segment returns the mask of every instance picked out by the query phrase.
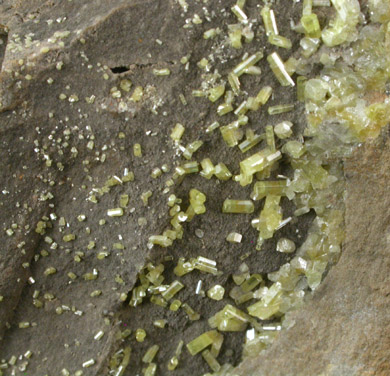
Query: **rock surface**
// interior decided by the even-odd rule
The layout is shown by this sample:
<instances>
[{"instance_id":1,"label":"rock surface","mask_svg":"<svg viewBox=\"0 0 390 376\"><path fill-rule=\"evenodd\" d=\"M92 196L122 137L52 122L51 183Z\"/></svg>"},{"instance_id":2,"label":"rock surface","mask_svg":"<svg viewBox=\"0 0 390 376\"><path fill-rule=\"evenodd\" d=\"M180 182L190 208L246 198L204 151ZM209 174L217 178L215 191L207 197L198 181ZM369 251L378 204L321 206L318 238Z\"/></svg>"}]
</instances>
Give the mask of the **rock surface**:
<instances>
[{"instance_id":1,"label":"rock surface","mask_svg":"<svg viewBox=\"0 0 390 376\"><path fill-rule=\"evenodd\" d=\"M164 363L182 336L188 341L209 328L205 319L191 326L184 314L165 313L146 303L138 315L119 299L119 293L128 293L134 285L138 271L153 255L146 248L146 237L163 230L168 222L166 197L162 195L161 182L150 178L151 169L166 163L173 166L181 162L168 136L175 122L186 124L185 143L196 139L201 131L204 145L196 159L211 155L212 161L223 161L237 173L238 152L232 152L203 131L216 118L206 99L192 98L191 91L199 87L202 77L192 69L188 73L178 60L191 52L190 62L194 67L210 46L201 36L206 29L235 21L229 12L220 12L221 4L215 2L216 12L206 24L187 30L182 28L186 18L176 1L79 0L54 2L42 0L26 1L4 0L0 5L0 27L0 103L0 169L5 172L0 179L2 189L0 220L3 231L18 223L13 237L1 232L0 293L4 298L0 305L0 360L31 349L34 353L28 369L30 375L57 374L66 366L73 374L85 360L94 358L97 364L84 375L107 375L107 356L117 349L116 331L128 325L133 329L143 325L145 318L175 320L176 325L168 328L164 338L159 329L150 330L147 341L133 349L133 359L141 368L139 358L156 338L164 343L157 360ZM295 326L281 336L271 349L257 358L247 360L236 369L239 375L389 375L389 294L387 274L389 263L386 226L388 199L386 192L389 176L385 168L390 159L388 141L362 147L346 165L348 181L347 200L347 238L344 255L303 311L294 314ZM239 257L253 250L256 234L248 225L249 217L220 218L220 208L225 197L243 194L236 184L214 184L192 176L172 192L183 199L193 185L209 196L207 216L196 218L189 226L184 239L170 250L174 256L192 257L202 252L215 259L228 276L236 269ZM78 238L69 245L61 240L67 228L58 230L57 219L53 220L55 230L46 230L58 247L34 233L37 222L50 214L63 215ZM264 273L277 270L289 257L273 252L274 244L270 242L262 253L252 252L247 260L253 270ZM136 179L134 183L117 186L95 206L86 200L91 189L101 187L110 176L122 174L125 168L133 169ZM121 100L113 98L109 91L125 77L147 89L145 101L138 105L129 102L125 92ZM219 361L239 363L242 337L228 334ZM175 375L194 375L208 371L203 361L185 354L182 359L184 366ZM125 217L116 220L106 218L106 209L117 206L119 195L129 194L131 203ZM294 224L280 232L279 237L289 235L299 245L311 220L310 214L298 225ZM216 233L226 235L233 230L244 234L243 246L226 244L215 237ZM225 74L240 59L241 51L224 51L225 64L221 62L221 74ZM96 253L105 247L111 251L120 234L126 250L113 252L105 261L96 260ZM55 294L55 299L46 301L43 308L37 309L31 304L34 290ZM300 8L276 7L279 19L299 18ZM211 305L190 296L189 301L205 317L210 316ZM265 63L260 84L278 86ZM292 120L298 128L304 126L303 105L298 105ZM63 304L83 311L82 317L68 311L58 316L54 310ZM96 267L100 274L96 282L83 282L81 276ZM132 145L141 142L146 160L133 158ZM154 193L146 210L138 196L149 188ZM155 78L152 68L166 68L173 72L169 78ZM250 119L262 127L269 122L264 110ZM294 90L280 88L286 102L296 102ZM244 84L248 91L258 90L260 81L253 77ZM51 265L57 268L57 275L42 278L45 269ZM201 1L191 4L191 13L203 14ZM192 291L199 277L189 275L185 282ZM69 36L57 38L54 43L48 42L56 32L70 31ZM21 320L38 324L26 330L17 328ZM78 250L85 253L84 262L76 263L73 258ZM102 296L91 301L89 294L96 289L102 289ZM100 329L107 333L100 342L91 339ZM282 34L287 35L291 27L288 22L280 24ZM257 2L247 0L252 15L257 11ZM74 271L80 278L71 283L66 274ZM186 96L189 105L183 106L179 99L180 92ZM83 212L88 219L80 224L75 217ZM86 250L90 239L96 240L96 249ZM205 230L202 240L194 235L196 229ZM126 285L114 282L115 275L121 275ZM227 302L221 301L211 307L215 312ZM80 101L70 102L67 98L76 93ZM94 103L87 104L85 97L96 96ZM102 217L108 220L104 227L97 223ZM147 225L138 223L138 217L145 217ZM93 140L95 144L92 151L86 144ZM31 285L26 282L32 276L37 282ZM51 256L39 256L44 248ZM206 286L213 281L202 276ZM62 101L58 98L63 92L68 97ZM298 36L293 36L294 47L298 44ZM217 282L232 284L223 277ZM118 137L119 132L126 134L124 140ZM235 2L228 1L226 10Z\"/></svg>"},{"instance_id":2,"label":"rock surface","mask_svg":"<svg viewBox=\"0 0 390 376\"><path fill-rule=\"evenodd\" d=\"M312 375L335 376L355 375L364 376L385 376L390 374L390 252L390 232L389 227L390 209L390 197L388 189L390 182L390 144L388 130L381 139L364 145L356 150L352 158L345 161L345 172L347 180L346 197L346 239L342 255L338 264L331 269L324 281L304 308L289 317L296 322L294 326L281 334L272 347L254 359L246 359L236 370L237 375L248 376L307 376Z\"/></svg>"}]
</instances>

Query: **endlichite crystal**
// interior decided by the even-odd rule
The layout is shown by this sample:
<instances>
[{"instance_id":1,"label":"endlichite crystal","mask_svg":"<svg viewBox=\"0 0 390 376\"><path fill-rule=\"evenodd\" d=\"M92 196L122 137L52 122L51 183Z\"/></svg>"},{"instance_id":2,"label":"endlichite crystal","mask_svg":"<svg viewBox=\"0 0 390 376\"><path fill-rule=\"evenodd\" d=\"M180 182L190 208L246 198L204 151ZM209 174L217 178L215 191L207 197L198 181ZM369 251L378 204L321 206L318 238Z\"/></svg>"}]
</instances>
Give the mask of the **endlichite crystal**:
<instances>
[{"instance_id":1,"label":"endlichite crystal","mask_svg":"<svg viewBox=\"0 0 390 376\"><path fill-rule=\"evenodd\" d=\"M278 35L278 29L276 23L275 16L273 10L268 7L269 6L264 6L260 12L262 17L266 33L267 36L276 35Z\"/></svg>"},{"instance_id":2,"label":"endlichite crystal","mask_svg":"<svg viewBox=\"0 0 390 376\"><path fill-rule=\"evenodd\" d=\"M232 174L224 163L220 162L215 167L215 171L214 173L217 178L224 181L229 180L232 176Z\"/></svg>"},{"instance_id":3,"label":"endlichite crystal","mask_svg":"<svg viewBox=\"0 0 390 376\"><path fill-rule=\"evenodd\" d=\"M277 243L277 248L276 248L278 252L287 253L292 253L294 252L296 248L295 244L292 240L285 238L280 238Z\"/></svg>"},{"instance_id":4,"label":"endlichite crystal","mask_svg":"<svg viewBox=\"0 0 390 376\"><path fill-rule=\"evenodd\" d=\"M292 44L291 40L285 37L279 35L271 34L268 38L269 43L278 47L284 48L286 49L290 49L292 48Z\"/></svg>"},{"instance_id":5,"label":"endlichite crystal","mask_svg":"<svg viewBox=\"0 0 390 376\"><path fill-rule=\"evenodd\" d=\"M184 286L180 281L175 280L175 281L171 283L167 289L162 294L163 298L168 301L174 297Z\"/></svg>"},{"instance_id":6,"label":"endlichite crystal","mask_svg":"<svg viewBox=\"0 0 390 376\"><path fill-rule=\"evenodd\" d=\"M202 334L187 344L186 346L191 355L193 356L197 354L209 346L213 343L218 333L216 330L212 330Z\"/></svg>"},{"instance_id":7,"label":"endlichite crystal","mask_svg":"<svg viewBox=\"0 0 390 376\"><path fill-rule=\"evenodd\" d=\"M288 112L293 110L294 108L294 104L287 104L283 105L269 106L268 111L269 115L275 115Z\"/></svg>"},{"instance_id":8,"label":"endlichite crystal","mask_svg":"<svg viewBox=\"0 0 390 376\"><path fill-rule=\"evenodd\" d=\"M288 180L280 180L278 181L262 181L254 183L253 191L251 194L251 198L254 200L260 200L269 195L284 196L286 195L288 186Z\"/></svg>"},{"instance_id":9,"label":"endlichite crystal","mask_svg":"<svg viewBox=\"0 0 390 376\"><path fill-rule=\"evenodd\" d=\"M242 235L238 233L234 232L230 233L229 233L226 239L228 242L235 243L240 243L242 239Z\"/></svg>"},{"instance_id":10,"label":"endlichite crystal","mask_svg":"<svg viewBox=\"0 0 390 376\"><path fill-rule=\"evenodd\" d=\"M135 157L140 157L142 156L142 152L141 145L137 143L135 144L134 144L133 148L133 152Z\"/></svg>"},{"instance_id":11,"label":"endlichite crystal","mask_svg":"<svg viewBox=\"0 0 390 376\"><path fill-rule=\"evenodd\" d=\"M360 15L360 5L358 0L332 0L332 3L337 13L336 18L330 21L330 26L325 28L322 32L322 39L326 46L330 47L334 47L354 38L356 27L359 21Z\"/></svg>"},{"instance_id":12,"label":"endlichite crystal","mask_svg":"<svg viewBox=\"0 0 390 376\"><path fill-rule=\"evenodd\" d=\"M224 94L225 90L225 85L219 85L210 89L209 90L209 95L208 97L211 102L215 102Z\"/></svg>"},{"instance_id":13,"label":"endlichite crystal","mask_svg":"<svg viewBox=\"0 0 390 376\"><path fill-rule=\"evenodd\" d=\"M157 345L153 345L147 350L142 359L142 362L147 363L151 363L159 350L159 346Z\"/></svg>"},{"instance_id":14,"label":"endlichite crystal","mask_svg":"<svg viewBox=\"0 0 390 376\"><path fill-rule=\"evenodd\" d=\"M295 84L291 77L286 70L286 69L282 60L279 55L275 52L272 53L272 54L267 57L267 61L269 62L271 69L282 86L295 86Z\"/></svg>"},{"instance_id":15,"label":"endlichite crystal","mask_svg":"<svg viewBox=\"0 0 390 376\"><path fill-rule=\"evenodd\" d=\"M254 209L254 205L252 201L248 200L236 200L226 199L223 204L222 212L225 213L253 213Z\"/></svg>"},{"instance_id":16,"label":"endlichite crystal","mask_svg":"<svg viewBox=\"0 0 390 376\"><path fill-rule=\"evenodd\" d=\"M222 309L222 310L218 312L208 320L209 324L212 328L216 328L220 331L242 331L246 328L249 321L249 316L237 308L229 304Z\"/></svg>"},{"instance_id":17,"label":"endlichite crystal","mask_svg":"<svg viewBox=\"0 0 390 376\"><path fill-rule=\"evenodd\" d=\"M243 187L251 183L253 179L253 175L258 172L264 171L267 167L271 167L275 162L281 159L281 151L272 152L268 147L259 152L254 154L246 159L240 162L240 171L241 173L238 180Z\"/></svg>"},{"instance_id":18,"label":"endlichite crystal","mask_svg":"<svg viewBox=\"0 0 390 376\"><path fill-rule=\"evenodd\" d=\"M260 301L257 302L247 308L250 315L257 317L262 320L266 320L268 319L278 312L282 303L282 296L281 285L278 281L269 288L264 287L264 293Z\"/></svg>"},{"instance_id":19,"label":"endlichite crystal","mask_svg":"<svg viewBox=\"0 0 390 376\"><path fill-rule=\"evenodd\" d=\"M202 357L203 357L210 367L214 372L218 372L221 368L221 367L219 363L209 350L204 350L202 353Z\"/></svg>"},{"instance_id":20,"label":"endlichite crystal","mask_svg":"<svg viewBox=\"0 0 390 376\"><path fill-rule=\"evenodd\" d=\"M282 210L280 206L280 201L281 197L274 195L267 195L264 206L259 218L252 221L252 226L259 230L259 239L260 243L259 246L261 246L262 240L268 239L272 238L274 233L279 226L282 220Z\"/></svg>"},{"instance_id":21,"label":"endlichite crystal","mask_svg":"<svg viewBox=\"0 0 390 376\"><path fill-rule=\"evenodd\" d=\"M246 69L254 65L264 57L263 52L260 51L250 56L240 63L234 68L233 69L233 74L238 77L239 77L244 73L245 69Z\"/></svg>"},{"instance_id":22,"label":"endlichite crystal","mask_svg":"<svg viewBox=\"0 0 390 376\"><path fill-rule=\"evenodd\" d=\"M225 289L220 285L215 285L207 291L207 295L210 299L217 300L217 301L222 300L225 292Z\"/></svg>"},{"instance_id":23,"label":"endlichite crystal","mask_svg":"<svg viewBox=\"0 0 390 376\"><path fill-rule=\"evenodd\" d=\"M184 343L182 340L180 340L177 347L175 351L175 355L170 359L167 366L168 370L172 371L173 370L177 367L179 360L179 358L182 352L182 350Z\"/></svg>"},{"instance_id":24,"label":"endlichite crystal","mask_svg":"<svg viewBox=\"0 0 390 376\"><path fill-rule=\"evenodd\" d=\"M115 217L122 216L123 214L123 209L121 208L116 208L112 209L108 209L107 211L107 215L111 217Z\"/></svg>"},{"instance_id":25,"label":"endlichite crystal","mask_svg":"<svg viewBox=\"0 0 390 376\"><path fill-rule=\"evenodd\" d=\"M301 19L301 24L307 36L313 38L317 38L321 37L321 30L318 19L317 15L313 13L307 15L303 15Z\"/></svg>"},{"instance_id":26,"label":"endlichite crystal","mask_svg":"<svg viewBox=\"0 0 390 376\"><path fill-rule=\"evenodd\" d=\"M173 129L170 135L171 139L176 143L178 143L179 142L181 138L184 133L185 129L183 125L179 123L177 123Z\"/></svg>"},{"instance_id":27,"label":"endlichite crystal","mask_svg":"<svg viewBox=\"0 0 390 376\"><path fill-rule=\"evenodd\" d=\"M154 363L150 363L146 369L145 368L144 376L155 376L156 374L157 369L157 365Z\"/></svg>"},{"instance_id":28,"label":"endlichite crystal","mask_svg":"<svg viewBox=\"0 0 390 376\"><path fill-rule=\"evenodd\" d=\"M292 129L293 124L291 122L287 121L282 121L284 122L279 123L274 127L274 131L276 135L279 139L284 139L290 137L292 134L293 133L291 127Z\"/></svg>"},{"instance_id":29,"label":"endlichite crystal","mask_svg":"<svg viewBox=\"0 0 390 376\"><path fill-rule=\"evenodd\" d=\"M137 342L143 342L146 336L146 333L144 329L138 328L135 333L135 337Z\"/></svg>"}]
</instances>

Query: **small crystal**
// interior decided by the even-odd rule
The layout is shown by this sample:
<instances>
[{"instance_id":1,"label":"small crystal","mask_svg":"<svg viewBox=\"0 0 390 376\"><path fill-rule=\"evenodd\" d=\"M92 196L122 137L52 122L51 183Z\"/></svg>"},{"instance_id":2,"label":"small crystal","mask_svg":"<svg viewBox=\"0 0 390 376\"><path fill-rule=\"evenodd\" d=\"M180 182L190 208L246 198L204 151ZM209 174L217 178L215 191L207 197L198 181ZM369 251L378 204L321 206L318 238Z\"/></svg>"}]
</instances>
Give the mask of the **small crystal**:
<instances>
[{"instance_id":1,"label":"small crystal","mask_svg":"<svg viewBox=\"0 0 390 376\"><path fill-rule=\"evenodd\" d=\"M242 237L242 235L238 233L234 232L230 233L229 233L226 239L228 242L235 243L241 243Z\"/></svg>"},{"instance_id":2,"label":"small crystal","mask_svg":"<svg viewBox=\"0 0 390 376\"><path fill-rule=\"evenodd\" d=\"M210 299L217 300L217 301L222 300L225 292L225 289L220 285L215 285L207 291L207 295Z\"/></svg>"},{"instance_id":3,"label":"small crystal","mask_svg":"<svg viewBox=\"0 0 390 376\"><path fill-rule=\"evenodd\" d=\"M254 205L252 201L248 200L236 200L226 199L223 204L222 212L225 213L253 213L254 209Z\"/></svg>"},{"instance_id":4,"label":"small crystal","mask_svg":"<svg viewBox=\"0 0 390 376\"><path fill-rule=\"evenodd\" d=\"M295 251L296 247L294 242L293 241L286 238L280 238L277 243L277 248L275 249L279 252L286 253L292 253Z\"/></svg>"}]
</instances>

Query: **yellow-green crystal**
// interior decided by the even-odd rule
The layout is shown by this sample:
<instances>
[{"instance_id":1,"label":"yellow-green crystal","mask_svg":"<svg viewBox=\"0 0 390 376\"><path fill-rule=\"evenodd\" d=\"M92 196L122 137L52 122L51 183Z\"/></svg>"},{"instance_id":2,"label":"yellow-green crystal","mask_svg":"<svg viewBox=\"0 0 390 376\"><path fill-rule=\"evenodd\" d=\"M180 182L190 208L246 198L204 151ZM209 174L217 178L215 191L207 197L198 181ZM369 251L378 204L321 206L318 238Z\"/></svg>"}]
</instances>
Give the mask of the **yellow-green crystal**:
<instances>
[{"instance_id":1,"label":"yellow-green crystal","mask_svg":"<svg viewBox=\"0 0 390 376\"><path fill-rule=\"evenodd\" d=\"M225 213L253 213L254 209L254 205L252 201L248 200L238 200L226 199L223 204L222 212Z\"/></svg>"},{"instance_id":2,"label":"yellow-green crystal","mask_svg":"<svg viewBox=\"0 0 390 376\"><path fill-rule=\"evenodd\" d=\"M142 362L147 363L151 363L159 350L159 346L157 345L153 345L147 350L142 359Z\"/></svg>"}]
</instances>

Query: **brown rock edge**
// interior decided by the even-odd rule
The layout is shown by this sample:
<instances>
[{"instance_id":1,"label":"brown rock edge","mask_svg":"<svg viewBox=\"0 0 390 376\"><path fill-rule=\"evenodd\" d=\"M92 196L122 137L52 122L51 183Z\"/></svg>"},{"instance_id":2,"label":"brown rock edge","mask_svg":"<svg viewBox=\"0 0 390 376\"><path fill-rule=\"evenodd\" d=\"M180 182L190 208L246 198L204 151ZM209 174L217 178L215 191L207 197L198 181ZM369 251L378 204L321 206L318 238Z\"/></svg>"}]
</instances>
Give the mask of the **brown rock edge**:
<instances>
[{"instance_id":1,"label":"brown rock edge","mask_svg":"<svg viewBox=\"0 0 390 376\"><path fill-rule=\"evenodd\" d=\"M347 181L346 200L346 238L342 256L338 264L333 267L318 290L314 294L310 302L300 311L293 313L295 325L281 334L272 347L255 358L245 360L236 370L236 375L255 376L291 376L335 376L370 375L381 376L390 375L390 190L390 143L388 130L386 135L357 149L351 158L345 161L345 172Z\"/></svg>"}]
</instances>

